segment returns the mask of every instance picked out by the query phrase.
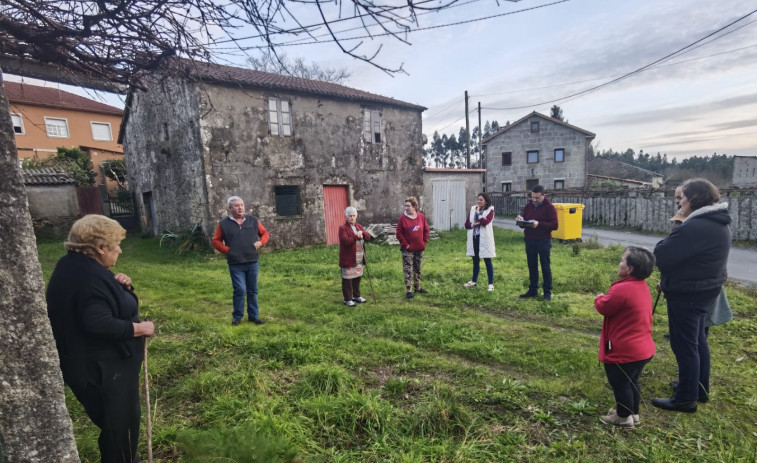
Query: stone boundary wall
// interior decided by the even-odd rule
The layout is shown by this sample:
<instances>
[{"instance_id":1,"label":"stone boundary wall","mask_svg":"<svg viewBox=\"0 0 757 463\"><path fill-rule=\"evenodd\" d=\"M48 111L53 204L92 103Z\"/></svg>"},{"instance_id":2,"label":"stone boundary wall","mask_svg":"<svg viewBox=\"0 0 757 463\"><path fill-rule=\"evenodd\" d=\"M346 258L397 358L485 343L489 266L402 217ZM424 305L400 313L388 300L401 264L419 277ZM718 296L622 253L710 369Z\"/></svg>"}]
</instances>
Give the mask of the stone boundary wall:
<instances>
[{"instance_id":1,"label":"stone boundary wall","mask_svg":"<svg viewBox=\"0 0 757 463\"><path fill-rule=\"evenodd\" d=\"M577 203L584 204L583 217L583 224L592 225L608 226L627 229L666 233L670 231L669 218L674 214L676 207L672 196L663 196L665 192L648 193L632 192L628 194L613 196L559 195L548 193L549 200L554 203ZM734 240L744 240L757 241L757 196L754 191L722 191L722 202L728 202L732 220L731 229ZM521 195L507 195L500 193L492 193L492 200L497 214L508 215L516 215L521 213L528 199Z\"/></svg>"}]
</instances>

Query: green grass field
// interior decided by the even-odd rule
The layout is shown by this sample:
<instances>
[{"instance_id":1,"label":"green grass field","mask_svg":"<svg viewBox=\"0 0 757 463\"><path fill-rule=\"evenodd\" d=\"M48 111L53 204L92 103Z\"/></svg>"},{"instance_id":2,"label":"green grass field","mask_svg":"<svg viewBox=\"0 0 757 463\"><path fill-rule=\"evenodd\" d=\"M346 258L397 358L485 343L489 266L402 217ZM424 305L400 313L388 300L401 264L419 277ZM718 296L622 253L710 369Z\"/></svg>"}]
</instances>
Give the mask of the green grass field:
<instances>
[{"instance_id":1,"label":"green grass field","mask_svg":"<svg viewBox=\"0 0 757 463\"><path fill-rule=\"evenodd\" d=\"M659 350L642 375L641 427L631 431L610 428L597 421L615 402L596 354L602 318L593 308L593 298L614 282L622 247L553 244L554 301L518 299L527 287L527 272L521 234L496 229L495 290L461 288L471 275L471 259L465 257L465 231L448 232L429 244L424 258L423 285L430 293L405 300L399 248L368 245L367 252L377 303L373 302L368 278L363 278L362 291L369 302L350 309L342 304L337 247L321 246L263 254L260 269L260 314L267 324L231 326L231 283L223 255L178 254L158 246L158 240L130 237L121 244L124 252L113 270L131 275L140 299L141 315L156 322L156 335L149 345L154 453L158 462L507 462L511 461L652 462L753 462L757 460L757 308L755 291L732 286L726 287L736 320L711 329L712 371L712 400L693 414L666 413L651 406L651 398L670 396L668 381L675 378L675 360L663 333L667 331L666 311L662 299L655 316L654 337ZM99 462L96 429L71 394L66 391L82 462ZM64 250L61 242L39 244L40 258L46 279ZM141 438L140 455L146 460L145 439ZM479 282L486 281L484 265Z\"/></svg>"}]
</instances>

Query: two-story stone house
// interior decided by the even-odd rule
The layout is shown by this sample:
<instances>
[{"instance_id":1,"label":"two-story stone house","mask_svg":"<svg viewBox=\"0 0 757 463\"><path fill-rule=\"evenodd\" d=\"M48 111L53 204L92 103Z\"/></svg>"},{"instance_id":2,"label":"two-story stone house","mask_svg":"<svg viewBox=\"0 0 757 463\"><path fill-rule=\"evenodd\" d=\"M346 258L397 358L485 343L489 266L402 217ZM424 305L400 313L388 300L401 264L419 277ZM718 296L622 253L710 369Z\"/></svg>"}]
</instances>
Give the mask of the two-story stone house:
<instances>
[{"instance_id":1,"label":"two-story stone house","mask_svg":"<svg viewBox=\"0 0 757 463\"><path fill-rule=\"evenodd\" d=\"M502 128L482 141L486 156L486 189L491 192L510 192L527 191L538 184L553 190L586 186L588 149L595 134L562 121L533 112L519 120Z\"/></svg>"},{"instance_id":2,"label":"two-story stone house","mask_svg":"<svg viewBox=\"0 0 757 463\"><path fill-rule=\"evenodd\" d=\"M212 234L218 220L227 213L226 198L236 194L244 199L249 212L259 217L272 236L271 246L282 247L337 242L336 228L344 222L343 208L351 204L359 210L359 223L394 222L402 212L404 198L411 195L423 199L421 106L335 84L213 64L193 64L182 73L158 79L145 90L133 90L129 96L125 116L124 142L130 186L137 193L143 227L150 231L186 229L199 224L206 234Z\"/></svg>"}]
</instances>

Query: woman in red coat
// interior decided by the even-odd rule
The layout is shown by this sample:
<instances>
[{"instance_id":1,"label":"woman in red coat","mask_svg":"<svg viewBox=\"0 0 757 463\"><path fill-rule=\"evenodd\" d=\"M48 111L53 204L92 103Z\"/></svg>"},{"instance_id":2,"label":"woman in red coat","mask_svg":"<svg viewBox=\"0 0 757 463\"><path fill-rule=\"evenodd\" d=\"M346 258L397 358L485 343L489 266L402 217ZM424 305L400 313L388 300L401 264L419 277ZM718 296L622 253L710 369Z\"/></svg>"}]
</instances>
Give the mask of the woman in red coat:
<instances>
[{"instance_id":1,"label":"woman in red coat","mask_svg":"<svg viewBox=\"0 0 757 463\"><path fill-rule=\"evenodd\" d=\"M428 292L421 287L421 267L425 248L429 238L429 227L423 213L418 210L418 200L412 196L405 199L403 213L398 220L396 231L396 237L399 241L403 260L403 272L407 298L413 298L415 293L424 294Z\"/></svg>"},{"instance_id":2,"label":"woman in red coat","mask_svg":"<svg viewBox=\"0 0 757 463\"><path fill-rule=\"evenodd\" d=\"M339 227L339 264L341 268L342 288L344 299L344 304L351 307L368 301L361 296L360 289L360 282L363 272L363 265L365 264L364 243L370 240L370 236L361 225L357 224L357 210L353 207L346 207L345 212L346 222Z\"/></svg>"},{"instance_id":3,"label":"woman in red coat","mask_svg":"<svg viewBox=\"0 0 757 463\"><path fill-rule=\"evenodd\" d=\"M644 367L651 359L655 352L655 345L652 338L652 296L645 280L653 272L656 257L649 251L638 247L627 247L618 266L618 275L620 279L612 284L607 294L600 294L595 299L595 308L604 318L600 340L599 361L603 363L608 380L613 390L617 406L607 415L599 418L604 423L630 429L639 424L640 387L638 380Z\"/></svg>"}]
</instances>

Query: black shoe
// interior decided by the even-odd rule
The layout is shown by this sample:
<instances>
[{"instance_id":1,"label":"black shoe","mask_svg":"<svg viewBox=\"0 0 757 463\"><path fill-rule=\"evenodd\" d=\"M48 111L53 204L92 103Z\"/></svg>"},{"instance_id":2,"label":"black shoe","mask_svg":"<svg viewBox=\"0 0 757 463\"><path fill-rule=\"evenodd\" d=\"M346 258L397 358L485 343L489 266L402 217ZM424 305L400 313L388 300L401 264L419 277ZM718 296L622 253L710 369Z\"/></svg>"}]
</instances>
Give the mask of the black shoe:
<instances>
[{"instance_id":1,"label":"black shoe","mask_svg":"<svg viewBox=\"0 0 757 463\"><path fill-rule=\"evenodd\" d=\"M241 319L232 319L231 325L233 326L237 326L240 325L241 321Z\"/></svg>"},{"instance_id":2,"label":"black shoe","mask_svg":"<svg viewBox=\"0 0 757 463\"><path fill-rule=\"evenodd\" d=\"M671 397L672 398L654 398L652 402L653 406L662 409L666 410L683 412L688 413L692 413L696 412L697 408L697 401L680 401L675 399Z\"/></svg>"},{"instance_id":3,"label":"black shoe","mask_svg":"<svg viewBox=\"0 0 757 463\"><path fill-rule=\"evenodd\" d=\"M529 292L524 293L519 296L521 298L533 298L537 297L538 293L534 292L529 291Z\"/></svg>"},{"instance_id":4,"label":"black shoe","mask_svg":"<svg viewBox=\"0 0 757 463\"><path fill-rule=\"evenodd\" d=\"M550 301L552 300L552 296L550 292L545 292L543 298L546 301Z\"/></svg>"},{"instance_id":5,"label":"black shoe","mask_svg":"<svg viewBox=\"0 0 757 463\"><path fill-rule=\"evenodd\" d=\"M412 299L414 296L412 292L408 291L406 294L406 296L408 299Z\"/></svg>"},{"instance_id":6,"label":"black shoe","mask_svg":"<svg viewBox=\"0 0 757 463\"><path fill-rule=\"evenodd\" d=\"M670 334L668 333L664 333L663 336L664 338L669 340L670 338Z\"/></svg>"},{"instance_id":7,"label":"black shoe","mask_svg":"<svg viewBox=\"0 0 757 463\"><path fill-rule=\"evenodd\" d=\"M428 293L428 291L424 289L420 288L415 290L415 293L426 294Z\"/></svg>"},{"instance_id":8,"label":"black shoe","mask_svg":"<svg viewBox=\"0 0 757 463\"><path fill-rule=\"evenodd\" d=\"M249 317L251 318L247 319L251 322L252 322L257 325L261 325L264 324L264 321L258 318Z\"/></svg>"}]
</instances>

